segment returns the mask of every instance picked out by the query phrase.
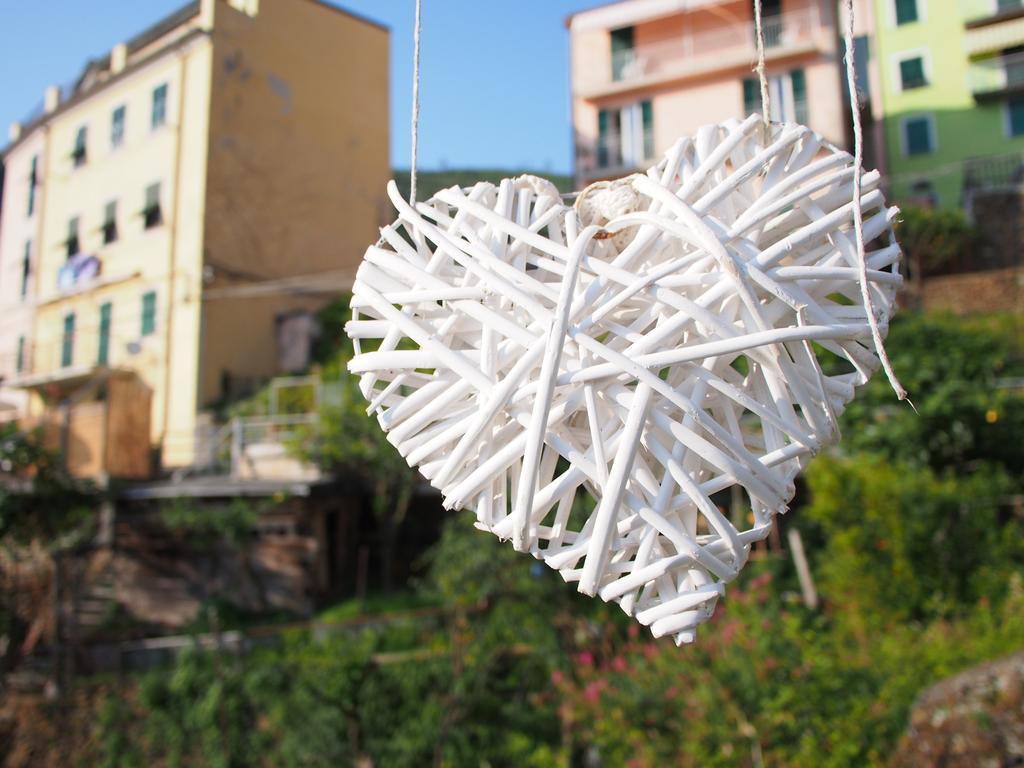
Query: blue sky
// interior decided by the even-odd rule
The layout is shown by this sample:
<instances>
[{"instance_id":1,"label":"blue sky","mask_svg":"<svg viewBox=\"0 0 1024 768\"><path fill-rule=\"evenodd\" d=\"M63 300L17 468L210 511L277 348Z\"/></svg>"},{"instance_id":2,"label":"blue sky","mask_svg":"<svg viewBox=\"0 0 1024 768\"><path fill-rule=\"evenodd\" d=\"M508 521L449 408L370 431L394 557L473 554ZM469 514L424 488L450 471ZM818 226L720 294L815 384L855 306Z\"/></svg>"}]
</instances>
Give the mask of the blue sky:
<instances>
[{"instance_id":1,"label":"blue sky","mask_svg":"<svg viewBox=\"0 0 1024 768\"><path fill-rule=\"evenodd\" d=\"M420 167L424 169L477 167L520 168L566 172L571 168L567 34L563 21L569 13L599 4L600 0L423 0ZM8 124L28 114L40 102L47 84L72 82L87 59L104 54L116 43L127 38L184 4L184 0L31 0L0 0L0 27L5 33L0 51L0 127L4 141ZM414 0L348 0L337 4L388 25L392 31L391 78L392 161L396 167L408 167Z\"/></svg>"}]
</instances>

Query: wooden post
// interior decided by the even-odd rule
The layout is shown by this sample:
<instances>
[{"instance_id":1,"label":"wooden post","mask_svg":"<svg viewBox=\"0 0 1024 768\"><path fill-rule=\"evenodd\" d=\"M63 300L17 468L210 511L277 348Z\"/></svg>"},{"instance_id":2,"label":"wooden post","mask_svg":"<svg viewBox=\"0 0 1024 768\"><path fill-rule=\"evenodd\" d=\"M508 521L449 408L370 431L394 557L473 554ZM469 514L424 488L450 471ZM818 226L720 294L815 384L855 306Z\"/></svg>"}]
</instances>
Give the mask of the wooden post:
<instances>
[{"instance_id":1,"label":"wooden post","mask_svg":"<svg viewBox=\"0 0 1024 768\"><path fill-rule=\"evenodd\" d=\"M787 537L799 580L804 604L808 609L817 610L819 604L819 600L802 543L802 538L798 529L790 526L787 531Z\"/></svg>"}]
</instances>

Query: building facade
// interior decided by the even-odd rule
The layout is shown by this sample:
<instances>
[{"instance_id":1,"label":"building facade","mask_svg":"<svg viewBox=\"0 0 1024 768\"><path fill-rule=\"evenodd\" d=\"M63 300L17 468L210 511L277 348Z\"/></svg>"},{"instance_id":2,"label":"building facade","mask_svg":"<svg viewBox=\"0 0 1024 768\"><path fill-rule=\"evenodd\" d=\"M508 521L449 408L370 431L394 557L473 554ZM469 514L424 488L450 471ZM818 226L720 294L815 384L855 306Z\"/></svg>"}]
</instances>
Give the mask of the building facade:
<instances>
[{"instance_id":1,"label":"building facade","mask_svg":"<svg viewBox=\"0 0 1024 768\"><path fill-rule=\"evenodd\" d=\"M1024 177L1024 4L1021 0L875 0L877 55L881 76L886 142L889 148L890 186L894 199L952 208L965 205L972 189L1020 184Z\"/></svg>"},{"instance_id":2,"label":"building facade","mask_svg":"<svg viewBox=\"0 0 1024 768\"><path fill-rule=\"evenodd\" d=\"M5 390L21 391L31 416L44 417L67 405L106 400L110 376L134 375L147 393L146 417L133 417L165 469L189 465L194 459L212 407L281 372L277 328L290 317L316 308L349 284L367 243L373 242L384 211L388 161L388 30L316 0L204 0L190 4L86 67L72 91L59 101L51 90L43 116L14 130L4 156L7 167L0 261L0 315L13 329L0 335ZM22 258L30 259L24 296L18 277ZM26 215L33 194L37 209Z\"/></svg>"},{"instance_id":3,"label":"building facade","mask_svg":"<svg viewBox=\"0 0 1024 768\"><path fill-rule=\"evenodd\" d=\"M752 70L757 54L752 2L748 0L699 0L683 3L672 0L626 0L578 13L569 18L572 99L577 179L580 184L633 171L651 164L678 138L706 124L745 116L761 109L759 84ZM847 143L849 105L839 65L842 54L836 4L822 0L764 0L762 18L773 120L806 123L840 146ZM871 114L870 96L873 77L865 54L862 63L862 83ZM870 29L870 5L857 15L860 28ZM870 47L858 45L867 54Z\"/></svg>"}]
</instances>

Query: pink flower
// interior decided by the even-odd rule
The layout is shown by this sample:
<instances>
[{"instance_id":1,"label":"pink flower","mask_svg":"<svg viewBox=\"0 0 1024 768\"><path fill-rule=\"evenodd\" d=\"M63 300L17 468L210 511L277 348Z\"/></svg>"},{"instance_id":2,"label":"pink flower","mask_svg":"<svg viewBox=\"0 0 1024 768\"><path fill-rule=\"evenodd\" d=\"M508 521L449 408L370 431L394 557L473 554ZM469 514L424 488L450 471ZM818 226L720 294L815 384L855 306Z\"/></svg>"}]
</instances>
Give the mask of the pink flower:
<instances>
[{"instance_id":1,"label":"pink flower","mask_svg":"<svg viewBox=\"0 0 1024 768\"><path fill-rule=\"evenodd\" d=\"M678 689L673 686L665 690L664 696L666 700L672 700L678 697L679 693Z\"/></svg>"},{"instance_id":2,"label":"pink flower","mask_svg":"<svg viewBox=\"0 0 1024 768\"><path fill-rule=\"evenodd\" d=\"M620 673L627 671L628 665L625 659L620 656L616 656L612 661L611 665L613 670Z\"/></svg>"},{"instance_id":3,"label":"pink flower","mask_svg":"<svg viewBox=\"0 0 1024 768\"><path fill-rule=\"evenodd\" d=\"M560 685L564 682L565 678L564 674L560 670L556 670L551 673L551 682L555 685Z\"/></svg>"},{"instance_id":4,"label":"pink flower","mask_svg":"<svg viewBox=\"0 0 1024 768\"><path fill-rule=\"evenodd\" d=\"M594 659L592 654L588 651L585 651L578 654L576 658L578 663L584 666L589 667L593 665Z\"/></svg>"},{"instance_id":5,"label":"pink flower","mask_svg":"<svg viewBox=\"0 0 1024 768\"><path fill-rule=\"evenodd\" d=\"M584 695L588 702L595 704L599 701L600 697L601 687L595 681L585 686Z\"/></svg>"},{"instance_id":6,"label":"pink flower","mask_svg":"<svg viewBox=\"0 0 1024 768\"><path fill-rule=\"evenodd\" d=\"M637 638L639 634L639 628L634 624L630 624L627 631L630 638L633 639Z\"/></svg>"}]
</instances>

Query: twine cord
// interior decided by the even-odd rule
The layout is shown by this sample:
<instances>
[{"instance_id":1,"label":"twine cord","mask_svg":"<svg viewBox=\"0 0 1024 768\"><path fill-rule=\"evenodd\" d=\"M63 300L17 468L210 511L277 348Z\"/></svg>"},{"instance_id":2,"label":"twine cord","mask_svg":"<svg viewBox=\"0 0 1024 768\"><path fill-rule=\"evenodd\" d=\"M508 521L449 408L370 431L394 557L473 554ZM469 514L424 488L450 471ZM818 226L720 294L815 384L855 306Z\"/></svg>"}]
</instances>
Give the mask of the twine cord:
<instances>
[{"instance_id":1,"label":"twine cord","mask_svg":"<svg viewBox=\"0 0 1024 768\"><path fill-rule=\"evenodd\" d=\"M409 200L411 205L415 205L417 189L418 124L419 120L420 49L421 31L421 0L415 0L414 51L412 97L411 138L410 196Z\"/></svg>"},{"instance_id":2,"label":"twine cord","mask_svg":"<svg viewBox=\"0 0 1024 768\"><path fill-rule=\"evenodd\" d=\"M765 60L765 42L762 21L762 0L754 0L757 59L756 71L759 79L762 107L762 112L765 142L769 141L770 135L771 106Z\"/></svg>"},{"instance_id":3,"label":"twine cord","mask_svg":"<svg viewBox=\"0 0 1024 768\"><path fill-rule=\"evenodd\" d=\"M875 349L890 384L899 400L908 400L908 394L897 377L885 349L868 283L866 257L863 228L861 189L863 167L863 132L861 122L859 98L856 83L853 0L846 0L847 21L845 31L845 50L846 77L851 107L854 143L853 215L859 274L859 285ZM754 0L759 6L761 0Z\"/></svg>"}]
</instances>

